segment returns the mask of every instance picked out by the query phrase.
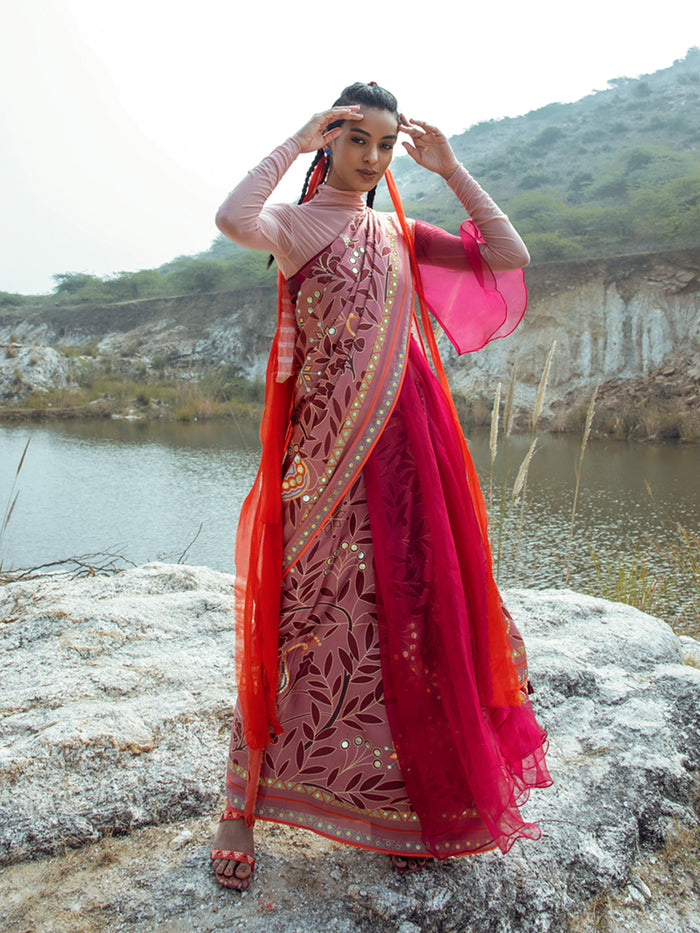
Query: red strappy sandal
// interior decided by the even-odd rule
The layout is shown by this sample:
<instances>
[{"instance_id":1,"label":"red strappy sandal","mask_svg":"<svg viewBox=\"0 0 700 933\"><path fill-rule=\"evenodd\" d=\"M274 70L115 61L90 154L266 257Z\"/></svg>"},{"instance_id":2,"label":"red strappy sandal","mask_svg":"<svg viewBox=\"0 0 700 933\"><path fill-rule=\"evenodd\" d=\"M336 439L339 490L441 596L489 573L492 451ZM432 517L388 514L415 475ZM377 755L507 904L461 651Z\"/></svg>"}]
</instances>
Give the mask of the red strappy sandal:
<instances>
[{"instance_id":1,"label":"red strappy sandal","mask_svg":"<svg viewBox=\"0 0 700 933\"><path fill-rule=\"evenodd\" d=\"M416 856L400 854L391 854L390 859L392 867L398 875L404 875L418 872L423 870L428 864L433 862L434 858L430 856ZM405 865L399 865L397 861L403 861Z\"/></svg>"},{"instance_id":2,"label":"red strappy sandal","mask_svg":"<svg viewBox=\"0 0 700 933\"><path fill-rule=\"evenodd\" d=\"M236 879L242 882L252 880L255 866L255 859L246 853L233 850L224 850L215 848L210 851L210 859L213 861L217 859L222 859L239 863L247 864L250 868L250 875L246 878ZM220 821L238 820L245 819L243 815L230 808L223 810ZM217 872L215 872L217 882L223 886L235 890L246 890L248 885L244 888L237 888L225 883L226 876L222 876ZM232 879L238 877L234 875L227 877Z\"/></svg>"}]
</instances>

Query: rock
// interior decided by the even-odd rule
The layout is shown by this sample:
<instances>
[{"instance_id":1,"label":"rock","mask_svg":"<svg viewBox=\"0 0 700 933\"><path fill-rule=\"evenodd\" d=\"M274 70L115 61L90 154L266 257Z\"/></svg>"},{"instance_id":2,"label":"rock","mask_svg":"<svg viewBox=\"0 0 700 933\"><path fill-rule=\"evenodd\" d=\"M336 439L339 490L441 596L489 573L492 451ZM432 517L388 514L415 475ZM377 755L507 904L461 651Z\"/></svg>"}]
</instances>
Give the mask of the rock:
<instances>
[{"instance_id":1,"label":"rock","mask_svg":"<svg viewBox=\"0 0 700 933\"><path fill-rule=\"evenodd\" d=\"M234 697L232 577L204 569L154 564L122 574L69 581L52 577L0 587L0 628L1 702L5 712L0 759L0 862L56 851L67 839L73 845L94 839L107 830L123 832L156 821L171 822L213 807L220 797L223 757Z\"/></svg>"},{"instance_id":2,"label":"rock","mask_svg":"<svg viewBox=\"0 0 700 933\"><path fill-rule=\"evenodd\" d=\"M175 849L180 849L192 842L194 838L193 833L188 830L184 830L171 840L170 846Z\"/></svg>"},{"instance_id":3,"label":"rock","mask_svg":"<svg viewBox=\"0 0 700 933\"><path fill-rule=\"evenodd\" d=\"M8 344L4 349L4 353L0 349L0 400L16 401L25 397L36 391L46 392L56 389L65 388L68 384L68 361L50 346L27 346Z\"/></svg>"},{"instance_id":4,"label":"rock","mask_svg":"<svg viewBox=\"0 0 700 933\"><path fill-rule=\"evenodd\" d=\"M680 650L684 663L700 668L700 643L696 639L689 636L680 636Z\"/></svg>"},{"instance_id":5,"label":"rock","mask_svg":"<svg viewBox=\"0 0 700 933\"><path fill-rule=\"evenodd\" d=\"M639 856L659 848L672 828L695 826L693 791L700 760L700 669L682 663L679 640L667 625L631 608L563 590L506 592L507 603L528 644L536 712L549 734L553 788L535 793L523 811L544 830L540 842L518 842L506 857L496 853L449 861L403 879L392 873L386 859L305 833L267 825L261 829L256 883L244 899L216 889L206 867L207 849L202 837L173 848L189 829L164 842L177 866L150 855L138 870L141 885L113 894L109 909L124 925L104 929L146 931L168 923L203 933L243 919L245 930L273 932L444 930L478 933L564 933L570 916L613 887L642 904L651 894L633 869ZM17 862L114 833L214 812L220 798L233 688L232 577L201 568L152 564L107 578L44 578L0 587L0 699L4 711L0 767L0 850L4 863Z\"/></svg>"}]
</instances>

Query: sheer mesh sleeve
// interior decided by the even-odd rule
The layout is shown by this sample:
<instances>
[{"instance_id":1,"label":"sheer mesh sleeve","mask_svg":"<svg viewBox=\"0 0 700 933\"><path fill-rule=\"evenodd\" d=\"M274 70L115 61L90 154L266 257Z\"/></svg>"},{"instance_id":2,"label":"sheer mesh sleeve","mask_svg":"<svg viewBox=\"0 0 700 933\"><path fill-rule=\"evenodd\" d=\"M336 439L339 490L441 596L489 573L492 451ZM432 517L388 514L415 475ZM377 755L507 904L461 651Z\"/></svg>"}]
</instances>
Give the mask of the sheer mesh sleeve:
<instances>
[{"instance_id":1,"label":"sheer mesh sleeve","mask_svg":"<svg viewBox=\"0 0 700 933\"><path fill-rule=\"evenodd\" d=\"M461 225L460 236L454 236L421 221L415 221L415 236L416 254L427 304L459 354L479 349L492 340L510 334L522 319L527 301L527 293L521 268L495 271L486 259L482 248L487 245L474 221L467 220Z\"/></svg>"},{"instance_id":2,"label":"sheer mesh sleeve","mask_svg":"<svg viewBox=\"0 0 700 933\"><path fill-rule=\"evenodd\" d=\"M230 193L217 212L216 221L218 228L233 241L246 248L263 250L273 253L278 259L287 255L292 248L293 234L288 206L279 204L266 207L266 202L301 150L295 139L291 138L275 150L252 170L245 177Z\"/></svg>"}]
</instances>

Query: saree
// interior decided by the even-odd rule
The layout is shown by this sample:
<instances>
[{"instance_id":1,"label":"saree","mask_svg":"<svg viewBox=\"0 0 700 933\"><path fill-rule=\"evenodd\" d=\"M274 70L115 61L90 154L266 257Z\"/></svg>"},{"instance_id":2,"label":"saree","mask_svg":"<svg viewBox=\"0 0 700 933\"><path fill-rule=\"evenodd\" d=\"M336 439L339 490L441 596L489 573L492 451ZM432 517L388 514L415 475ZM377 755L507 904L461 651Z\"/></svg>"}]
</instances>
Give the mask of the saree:
<instances>
[{"instance_id":1,"label":"saree","mask_svg":"<svg viewBox=\"0 0 700 933\"><path fill-rule=\"evenodd\" d=\"M407 241L390 216L366 209L357 214L337 239L290 281L298 330L294 364L296 378L281 406L290 405L284 440L279 514L269 524L282 538L281 596L274 583L265 598L279 606L279 635L275 650L275 701L261 727L245 714L246 697L270 685L270 664L239 669L240 710L234 720L227 773L228 805L242 812L246 800L255 817L307 827L345 842L394 853L446 856L500 847L505 851L520 836L538 837L539 829L523 820L518 809L532 787L550 783L544 762L546 737L535 721L525 690L527 676L521 639L506 619L499 641L489 629L487 606L492 579L479 521L444 397L411 330L413 291ZM508 704L495 680L505 668L510 673Z\"/></svg>"}]
</instances>

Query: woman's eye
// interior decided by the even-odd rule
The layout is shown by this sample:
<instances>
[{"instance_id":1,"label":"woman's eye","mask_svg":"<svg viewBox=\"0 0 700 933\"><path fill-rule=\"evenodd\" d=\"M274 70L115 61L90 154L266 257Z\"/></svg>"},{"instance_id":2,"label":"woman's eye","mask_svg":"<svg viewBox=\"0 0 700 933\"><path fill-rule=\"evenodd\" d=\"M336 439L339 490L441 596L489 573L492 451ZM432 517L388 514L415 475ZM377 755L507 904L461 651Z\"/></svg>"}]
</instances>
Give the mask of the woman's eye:
<instances>
[{"instance_id":1,"label":"woman's eye","mask_svg":"<svg viewBox=\"0 0 700 933\"><path fill-rule=\"evenodd\" d=\"M361 137L352 137L352 141L355 143L364 143L364 139Z\"/></svg>"},{"instance_id":2,"label":"woman's eye","mask_svg":"<svg viewBox=\"0 0 700 933\"><path fill-rule=\"evenodd\" d=\"M383 145L382 143L382 148L389 151L393 150L393 144L388 143L384 143Z\"/></svg>"}]
</instances>

